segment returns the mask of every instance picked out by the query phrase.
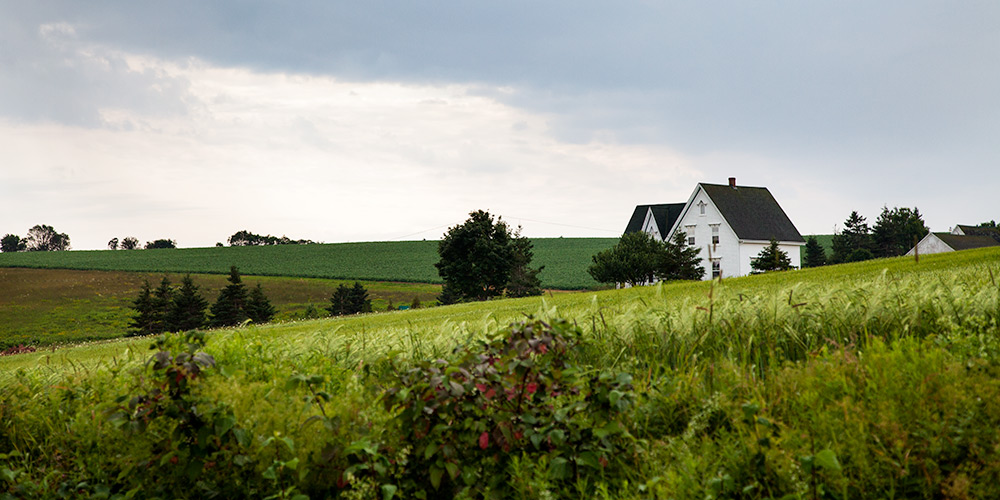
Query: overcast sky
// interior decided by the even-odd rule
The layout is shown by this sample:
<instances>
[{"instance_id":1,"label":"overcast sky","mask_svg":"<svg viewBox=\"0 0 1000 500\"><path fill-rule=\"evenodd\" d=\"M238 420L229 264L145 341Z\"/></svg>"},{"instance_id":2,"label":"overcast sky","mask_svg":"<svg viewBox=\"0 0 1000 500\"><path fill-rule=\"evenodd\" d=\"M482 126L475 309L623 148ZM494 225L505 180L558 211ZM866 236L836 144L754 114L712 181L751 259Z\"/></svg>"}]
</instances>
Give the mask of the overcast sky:
<instances>
[{"instance_id":1,"label":"overcast sky","mask_svg":"<svg viewBox=\"0 0 1000 500\"><path fill-rule=\"evenodd\" d=\"M30 227L43 223L69 235L74 249L103 249L112 237L171 238L182 247L212 246L239 230L327 242L435 239L479 208L501 216L531 237L619 236L636 204L685 202L698 182L767 186L802 234L831 233L856 209L873 223L883 206L917 207L933 231L1000 218L1000 2L859 2L660 2L238 1L0 1L0 232L25 236Z\"/></svg>"}]
</instances>

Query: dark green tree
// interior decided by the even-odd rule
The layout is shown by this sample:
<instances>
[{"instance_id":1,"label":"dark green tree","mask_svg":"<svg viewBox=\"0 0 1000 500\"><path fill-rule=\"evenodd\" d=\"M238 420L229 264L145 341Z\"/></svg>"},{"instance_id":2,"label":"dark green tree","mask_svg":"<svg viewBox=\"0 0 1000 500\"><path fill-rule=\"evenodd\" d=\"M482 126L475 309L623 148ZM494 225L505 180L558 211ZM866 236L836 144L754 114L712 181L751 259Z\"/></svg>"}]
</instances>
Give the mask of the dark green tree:
<instances>
[{"instance_id":1,"label":"dark green tree","mask_svg":"<svg viewBox=\"0 0 1000 500\"><path fill-rule=\"evenodd\" d=\"M505 296L510 297L519 297L536 296L542 294L541 281L538 276L544 266L537 269L529 267L533 257L533 245L529 239L520 235L520 226L513 238L513 262L510 279L506 286Z\"/></svg>"},{"instance_id":2,"label":"dark green tree","mask_svg":"<svg viewBox=\"0 0 1000 500\"><path fill-rule=\"evenodd\" d=\"M992 220L988 222L979 223L978 227L987 228L998 228L996 220Z\"/></svg>"},{"instance_id":3,"label":"dark green tree","mask_svg":"<svg viewBox=\"0 0 1000 500\"><path fill-rule=\"evenodd\" d=\"M757 274L770 271L783 271L793 269L789 256L785 251L781 250L776 240L772 238L769 245L760 252L757 257L751 259L751 274Z\"/></svg>"},{"instance_id":4,"label":"dark green tree","mask_svg":"<svg viewBox=\"0 0 1000 500\"><path fill-rule=\"evenodd\" d=\"M657 278L664 281L677 280L701 280L704 276L705 270L700 264L703 259L699 256L700 252L699 247L687 246L685 233L677 231L671 240L664 243L665 250L661 256L656 274Z\"/></svg>"},{"instance_id":5,"label":"dark green tree","mask_svg":"<svg viewBox=\"0 0 1000 500\"><path fill-rule=\"evenodd\" d=\"M108 241L108 248L111 250L117 250L119 246L119 238L115 237Z\"/></svg>"},{"instance_id":6,"label":"dark green tree","mask_svg":"<svg viewBox=\"0 0 1000 500\"><path fill-rule=\"evenodd\" d=\"M891 257L903 255L912 248L923 237L929 232L917 208L910 209L905 207L901 208L895 207L891 209L884 207L872 230L873 252L876 257Z\"/></svg>"},{"instance_id":7,"label":"dark green tree","mask_svg":"<svg viewBox=\"0 0 1000 500\"><path fill-rule=\"evenodd\" d=\"M144 249L161 249L176 248L176 241L171 239L158 239L152 242L147 242Z\"/></svg>"},{"instance_id":8,"label":"dark green tree","mask_svg":"<svg viewBox=\"0 0 1000 500\"><path fill-rule=\"evenodd\" d=\"M351 289L350 298L350 303L351 313L358 313L371 312L372 308L367 289L359 282L355 282Z\"/></svg>"},{"instance_id":9,"label":"dark green tree","mask_svg":"<svg viewBox=\"0 0 1000 500\"><path fill-rule=\"evenodd\" d=\"M137 238L129 236L131 237L126 237L121 240L120 244L120 248L124 250L132 250L138 248L139 243Z\"/></svg>"},{"instance_id":10,"label":"dark green tree","mask_svg":"<svg viewBox=\"0 0 1000 500\"><path fill-rule=\"evenodd\" d=\"M210 327L222 327L239 325L249 318L246 311L248 296L245 284L243 284L237 267L232 265L228 281L231 283L221 290L216 302L211 307L211 314Z\"/></svg>"},{"instance_id":11,"label":"dark green tree","mask_svg":"<svg viewBox=\"0 0 1000 500\"><path fill-rule=\"evenodd\" d=\"M871 231L867 223L865 218L856 211L852 212L844 224L844 228L840 233L833 236L832 243L832 248L833 252L829 260L833 263L849 262L852 255L864 255L864 252L855 254L856 250L865 249L871 252L872 246L872 240Z\"/></svg>"},{"instance_id":12,"label":"dark green tree","mask_svg":"<svg viewBox=\"0 0 1000 500\"><path fill-rule=\"evenodd\" d=\"M648 233L640 231L635 231L623 235L615 246L609 249L599 252L592 257L592 263L586 271L597 281L601 283L623 283L634 286L652 282L656 277L659 266L667 259L665 244Z\"/></svg>"},{"instance_id":13,"label":"dark green tree","mask_svg":"<svg viewBox=\"0 0 1000 500\"><path fill-rule=\"evenodd\" d=\"M197 329L204 327L207 321L206 312L209 303L199 294L199 287L194 284L189 273L183 279L180 287L174 295L173 304L168 322L172 331L185 331Z\"/></svg>"},{"instance_id":14,"label":"dark green tree","mask_svg":"<svg viewBox=\"0 0 1000 500\"><path fill-rule=\"evenodd\" d=\"M170 321L169 322L174 303L174 290L168 277L164 276L161 281L160 285L153 291L152 296L153 322L153 333L160 333L172 331Z\"/></svg>"},{"instance_id":15,"label":"dark green tree","mask_svg":"<svg viewBox=\"0 0 1000 500\"><path fill-rule=\"evenodd\" d=\"M371 312L371 302L368 297L368 293L364 286L356 281L353 287L349 287L345 284L340 284L331 297L331 304L327 309L331 315L336 316L355 314L365 312Z\"/></svg>"},{"instance_id":16,"label":"dark green tree","mask_svg":"<svg viewBox=\"0 0 1000 500\"><path fill-rule=\"evenodd\" d=\"M63 251L70 249L70 239L66 233L58 233L52 226L44 225L36 225L30 229L25 240L26 246L28 251Z\"/></svg>"},{"instance_id":17,"label":"dark green tree","mask_svg":"<svg viewBox=\"0 0 1000 500\"><path fill-rule=\"evenodd\" d=\"M826 265L827 261L825 250L819 243L815 236L810 236L804 248L804 258L802 262L802 267L817 267Z\"/></svg>"},{"instance_id":18,"label":"dark green tree","mask_svg":"<svg viewBox=\"0 0 1000 500\"><path fill-rule=\"evenodd\" d=\"M450 228L439 244L438 252L441 259L435 265L446 286L438 300L442 303L450 303L456 301L473 301L484 300L502 295L510 279L515 260L514 236L507 224L500 219L496 220L487 212L478 210L470 213L470 217L463 224Z\"/></svg>"},{"instance_id":19,"label":"dark green tree","mask_svg":"<svg viewBox=\"0 0 1000 500\"><path fill-rule=\"evenodd\" d=\"M153 303L153 298L151 286L148 280L146 280L141 291L139 296L133 302L132 307L136 314L133 317L129 325L129 335L149 335L159 333L155 329L156 315Z\"/></svg>"},{"instance_id":20,"label":"dark green tree","mask_svg":"<svg viewBox=\"0 0 1000 500\"><path fill-rule=\"evenodd\" d=\"M16 235L12 234L6 234L0 241L0 251L5 253L12 252L20 252L26 250L26 242Z\"/></svg>"},{"instance_id":21,"label":"dark green tree","mask_svg":"<svg viewBox=\"0 0 1000 500\"><path fill-rule=\"evenodd\" d=\"M246 310L247 315L254 323L261 324L267 323L274 317L276 310L272 305L264 293L261 285L259 282L250 292Z\"/></svg>"},{"instance_id":22,"label":"dark green tree","mask_svg":"<svg viewBox=\"0 0 1000 500\"><path fill-rule=\"evenodd\" d=\"M330 306L326 308L332 316L340 316L350 314L350 306L351 288L344 284L339 284L331 297Z\"/></svg>"}]
</instances>

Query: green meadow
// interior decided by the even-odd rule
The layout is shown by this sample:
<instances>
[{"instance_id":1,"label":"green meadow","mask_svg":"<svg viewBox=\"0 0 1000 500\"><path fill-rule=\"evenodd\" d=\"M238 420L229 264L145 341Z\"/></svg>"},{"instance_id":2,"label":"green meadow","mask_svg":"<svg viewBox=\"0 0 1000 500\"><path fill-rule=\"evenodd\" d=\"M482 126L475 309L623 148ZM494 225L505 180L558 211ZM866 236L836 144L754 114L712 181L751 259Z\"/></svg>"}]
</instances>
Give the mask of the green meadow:
<instances>
[{"instance_id":1,"label":"green meadow","mask_svg":"<svg viewBox=\"0 0 1000 500\"><path fill-rule=\"evenodd\" d=\"M141 250L1 253L0 268L9 267L173 273L228 274L230 266L236 265L244 275L292 277L372 281L391 281L440 284L441 280L434 265L438 260L437 241L400 241L355 243ZM617 238L534 238L534 266L545 266L539 275L544 287L554 289L586 289L599 285L585 272L593 255L616 244Z\"/></svg>"},{"instance_id":2,"label":"green meadow","mask_svg":"<svg viewBox=\"0 0 1000 500\"><path fill-rule=\"evenodd\" d=\"M0 496L42 498L234 498L992 498L1000 491L1000 250L984 249L910 259L898 258L709 282L672 283L629 289L555 295L319 320L296 321L150 339L122 339L0 359Z\"/></svg>"}]
</instances>

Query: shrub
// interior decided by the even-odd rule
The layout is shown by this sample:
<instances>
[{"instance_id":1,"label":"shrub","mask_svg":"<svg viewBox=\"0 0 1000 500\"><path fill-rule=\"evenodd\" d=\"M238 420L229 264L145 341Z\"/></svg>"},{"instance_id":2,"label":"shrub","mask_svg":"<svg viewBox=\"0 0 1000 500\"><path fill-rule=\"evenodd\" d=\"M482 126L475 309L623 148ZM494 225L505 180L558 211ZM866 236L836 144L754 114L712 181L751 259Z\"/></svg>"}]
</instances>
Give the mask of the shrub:
<instances>
[{"instance_id":1,"label":"shrub","mask_svg":"<svg viewBox=\"0 0 1000 500\"><path fill-rule=\"evenodd\" d=\"M387 408L397 411L396 426L404 441L413 446L411 461L403 478L402 491L419 498L459 495L506 496L515 488L532 489L525 479L508 474L514 462L545 466L544 472L535 480L558 487L624 470L634 455L634 441L625 424L625 413L633 404L631 375L604 370L588 373L572 363L572 352L581 339L581 330L565 322L545 323L537 320L514 325L506 335L494 337L487 342L458 349L450 360L422 361L400 375L398 383L386 390L383 400Z\"/></svg>"}]
</instances>

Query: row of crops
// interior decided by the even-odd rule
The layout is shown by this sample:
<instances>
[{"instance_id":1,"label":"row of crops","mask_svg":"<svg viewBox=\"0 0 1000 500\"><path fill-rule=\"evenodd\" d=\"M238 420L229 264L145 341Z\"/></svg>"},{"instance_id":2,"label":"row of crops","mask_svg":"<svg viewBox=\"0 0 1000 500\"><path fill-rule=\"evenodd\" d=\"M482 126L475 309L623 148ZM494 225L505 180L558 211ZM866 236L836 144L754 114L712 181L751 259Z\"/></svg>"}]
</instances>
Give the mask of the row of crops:
<instances>
[{"instance_id":1,"label":"row of crops","mask_svg":"<svg viewBox=\"0 0 1000 500\"><path fill-rule=\"evenodd\" d=\"M251 275L432 283L442 282L434 265L438 259L436 241L404 241L355 243L141 250L0 253L0 267L23 267L118 271L226 274L233 264L244 274ZM594 254L615 244L616 238L540 238L533 240L535 257L532 265L545 267L539 275L544 287L559 289L584 289L598 285L585 271Z\"/></svg>"}]
</instances>

